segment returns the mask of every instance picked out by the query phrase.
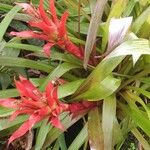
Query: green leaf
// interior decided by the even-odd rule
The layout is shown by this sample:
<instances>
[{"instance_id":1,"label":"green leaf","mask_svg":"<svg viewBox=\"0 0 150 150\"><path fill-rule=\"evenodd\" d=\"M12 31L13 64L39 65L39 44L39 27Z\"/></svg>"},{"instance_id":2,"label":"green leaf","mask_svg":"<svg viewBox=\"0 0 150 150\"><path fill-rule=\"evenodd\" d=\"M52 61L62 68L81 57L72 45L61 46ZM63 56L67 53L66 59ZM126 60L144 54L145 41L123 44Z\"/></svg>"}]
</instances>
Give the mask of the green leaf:
<instances>
[{"instance_id":1,"label":"green leaf","mask_svg":"<svg viewBox=\"0 0 150 150\"><path fill-rule=\"evenodd\" d=\"M59 147L59 143L58 139L57 139L52 149L51 148L47 148L47 150L60 150Z\"/></svg>"},{"instance_id":2,"label":"green leaf","mask_svg":"<svg viewBox=\"0 0 150 150\"><path fill-rule=\"evenodd\" d=\"M139 127L150 137L150 130L149 125L150 127L150 122L148 118L137 110L132 110L131 112L131 116L132 118Z\"/></svg>"},{"instance_id":3,"label":"green leaf","mask_svg":"<svg viewBox=\"0 0 150 150\"><path fill-rule=\"evenodd\" d=\"M90 10L91 8L91 14L95 13L94 12L94 9L96 4L96 0L89 0Z\"/></svg>"},{"instance_id":4,"label":"green leaf","mask_svg":"<svg viewBox=\"0 0 150 150\"><path fill-rule=\"evenodd\" d=\"M113 146L114 146L124 140L123 133L122 129L121 128L122 126L118 123L117 116L116 116L114 121L113 128Z\"/></svg>"},{"instance_id":5,"label":"green leaf","mask_svg":"<svg viewBox=\"0 0 150 150\"><path fill-rule=\"evenodd\" d=\"M93 71L83 83L77 90L73 96L74 100L75 99L81 95L79 94L85 94L85 95L89 93L92 93L95 86L96 84L99 89L99 86L104 79L116 68L119 63L123 60L124 56L120 56L120 57L111 58L109 59L105 59L98 65L97 66ZM118 81L113 78L112 79L114 80L110 83L120 83L118 82L112 82L114 81ZM109 80L109 76L108 79L105 80L107 81ZM117 87L119 84L116 85L116 86ZM92 89L92 91L89 90Z\"/></svg>"},{"instance_id":6,"label":"green leaf","mask_svg":"<svg viewBox=\"0 0 150 150\"><path fill-rule=\"evenodd\" d=\"M149 150L150 148L150 146L148 142L144 139L143 135L139 132L137 128L133 129L131 130L133 131L131 131L137 139L142 145L145 150Z\"/></svg>"},{"instance_id":7,"label":"green leaf","mask_svg":"<svg viewBox=\"0 0 150 150\"><path fill-rule=\"evenodd\" d=\"M7 12L11 10L13 7L13 6L7 4L1 3L0 4L0 10Z\"/></svg>"},{"instance_id":8,"label":"green leaf","mask_svg":"<svg viewBox=\"0 0 150 150\"><path fill-rule=\"evenodd\" d=\"M128 2L126 7L123 13L123 16L126 17L130 15L133 10L134 7L139 0L132 0Z\"/></svg>"},{"instance_id":9,"label":"green leaf","mask_svg":"<svg viewBox=\"0 0 150 150\"><path fill-rule=\"evenodd\" d=\"M115 1L113 4L112 2L111 10L107 19L107 23L109 23L109 21L113 18L119 18L122 14L124 11L126 7L126 5L128 2L128 0L119 0Z\"/></svg>"},{"instance_id":10,"label":"green leaf","mask_svg":"<svg viewBox=\"0 0 150 150\"><path fill-rule=\"evenodd\" d=\"M11 115L14 110L13 109L9 109L4 107L0 107L0 117L6 117L10 115L10 113Z\"/></svg>"},{"instance_id":11,"label":"green leaf","mask_svg":"<svg viewBox=\"0 0 150 150\"><path fill-rule=\"evenodd\" d=\"M71 13L72 13L72 16L78 16L78 3L72 0L64 0L65 4L68 8ZM81 8L81 13L88 21L90 18L88 15L89 11L90 12L88 8L88 14L86 10L86 9Z\"/></svg>"},{"instance_id":12,"label":"green leaf","mask_svg":"<svg viewBox=\"0 0 150 150\"><path fill-rule=\"evenodd\" d=\"M52 67L43 63L35 61L22 58L16 58L8 57L4 57L0 56L0 65L4 66L19 67L23 67L23 68L25 67L39 70L44 71L48 73L51 72L52 68Z\"/></svg>"},{"instance_id":13,"label":"green leaf","mask_svg":"<svg viewBox=\"0 0 150 150\"><path fill-rule=\"evenodd\" d=\"M69 147L68 150L79 150L82 145L85 141L88 136L87 127L87 125L84 125L84 126L80 132L76 137Z\"/></svg>"},{"instance_id":14,"label":"green leaf","mask_svg":"<svg viewBox=\"0 0 150 150\"><path fill-rule=\"evenodd\" d=\"M140 97L135 94L128 91L129 92L125 92L127 93L125 94L128 99L132 99L132 104L133 102L136 103L137 102L141 104L145 110L150 120L150 110L143 101Z\"/></svg>"},{"instance_id":15,"label":"green leaf","mask_svg":"<svg viewBox=\"0 0 150 150\"><path fill-rule=\"evenodd\" d=\"M115 95L112 95L108 97L109 98L104 99L103 104L102 121L103 132L104 138L104 149L111 150L113 147L113 133L114 123L116 116L116 99Z\"/></svg>"},{"instance_id":16,"label":"green leaf","mask_svg":"<svg viewBox=\"0 0 150 150\"><path fill-rule=\"evenodd\" d=\"M7 14L0 24L0 30L1 28L0 33L0 42L1 42L6 31L10 23L14 17L21 8L22 7L17 6L14 6L9 12L8 14L7 12Z\"/></svg>"},{"instance_id":17,"label":"green leaf","mask_svg":"<svg viewBox=\"0 0 150 150\"><path fill-rule=\"evenodd\" d=\"M23 116L19 116L14 120L10 122L9 119L1 119L0 122L0 131L11 127L16 125L22 123L27 120L28 117L26 116L21 115Z\"/></svg>"},{"instance_id":18,"label":"green leaf","mask_svg":"<svg viewBox=\"0 0 150 150\"><path fill-rule=\"evenodd\" d=\"M0 90L0 97L1 99L5 98L16 97L19 95L18 91L15 89L8 89L6 90Z\"/></svg>"},{"instance_id":19,"label":"green leaf","mask_svg":"<svg viewBox=\"0 0 150 150\"><path fill-rule=\"evenodd\" d=\"M86 35L88 31L89 25L89 23L85 22L81 22L80 25L80 33L81 33ZM72 22L71 21L67 23L67 26L71 29L72 27L76 33L77 32L78 32L77 26L78 28L78 22L74 22L76 21ZM98 31L97 35L98 37L101 36L101 33L99 28ZM75 28L73 28L73 27L74 27Z\"/></svg>"},{"instance_id":20,"label":"green leaf","mask_svg":"<svg viewBox=\"0 0 150 150\"><path fill-rule=\"evenodd\" d=\"M69 54L57 52L56 51L52 51L52 52L51 56L52 60L58 60L67 62L73 64L77 65L82 66L82 64L81 60L80 60L74 56Z\"/></svg>"},{"instance_id":21,"label":"green leaf","mask_svg":"<svg viewBox=\"0 0 150 150\"><path fill-rule=\"evenodd\" d=\"M6 41L4 40L3 39L0 43L0 55L1 55L3 50L6 45Z\"/></svg>"},{"instance_id":22,"label":"green leaf","mask_svg":"<svg viewBox=\"0 0 150 150\"><path fill-rule=\"evenodd\" d=\"M72 64L67 63L63 63L59 65L46 77L46 78L42 84L41 86L40 84L40 89L43 90L44 90L46 86L50 80L56 80L57 79L67 72L72 69L79 68L80 68L80 66Z\"/></svg>"},{"instance_id":23,"label":"green leaf","mask_svg":"<svg viewBox=\"0 0 150 150\"><path fill-rule=\"evenodd\" d=\"M101 118L100 113L97 107L93 109L89 112L88 117L88 132L90 148L94 150L95 148L95 150L102 149L100 150L104 149L103 136L102 126L101 122Z\"/></svg>"},{"instance_id":24,"label":"green leaf","mask_svg":"<svg viewBox=\"0 0 150 150\"><path fill-rule=\"evenodd\" d=\"M137 126L139 126L150 138L150 130L149 125L150 127L150 121L148 117L145 112L140 110L136 105L134 100L135 100L132 95L128 92L124 92L122 95L126 101L127 101L130 107L130 109L128 113Z\"/></svg>"},{"instance_id":25,"label":"green leaf","mask_svg":"<svg viewBox=\"0 0 150 150\"><path fill-rule=\"evenodd\" d=\"M84 79L79 79L81 80L77 80L72 82L66 83L63 85L59 86L58 91L58 96L59 98L63 98L67 96L72 95L82 83L83 83Z\"/></svg>"},{"instance_id":26,"label":"green leaf","mask_svg":"<svg viewBox=\"0 0 150 150\"><path fill-rule=\"evenodd\" d=\"M85 22L81 22L80 25L80 33L85 34L87 34L88 29L89 25L89 23ZM73 21L75 22L73 22L71 21L67 23L67 25L71 30L73 28L75 32L78 32L78 27L77 29L78 25L78 22Z\"/></svg>"},{"instance_id":27,"label":"green leaf","mask_svg":"<svg viewBox=\"0 0 150 150\"><path fill-rule=\"evenodd\" d=\"M114 57L123 56L132 55L133 59L133 64L135 64L141 55L145 54L149 54L150 55L149 41L145 39L137 39L135 40L129 40L123 43L111 52L109 56L108 55L107 59Z\"/></svg>"},{"instance_id":28,"label":"green leaf","mask_svg":"<svg viewBox=\"0 0 150 150\"><path fill-rule=\"evenodd\" d=\"M138 36L144 38L149 38L150 34L149 27L150 29L150 15L149 15L141 27L138 33Z\"/></svg>"},{"instance_id":29,"label":"green leaf","mask_svg":"<svg viewBox=\"0 0 150 150\"><path fill-rule=\"evenodd\" d=\"M145 90L142 88L141 88L130 86L125 87L128 89L135 90L137 93L142 94L150 99L150 92Z\"/></svg>"},{"instance_id":30,"label":"green leaf","mask_svg":"<svg viewBox=\"0 0 150 150\"><path fill-rule=\"evenodd\" d=\"M65 136L63 132L58 138L59 143L61 150L67 150L67 144L66 146Z\"/></svg>"},{"instance_id":31,"label":"green leaf","mask_svg":"<svg viewBox=\"0 0 150 150\"><path fill-rule=\"evenodd\" d=\"M8 47L9 48L22 49L34 52L42 52L42 47L32 45L19 43L15 42L9 42L5 45L6 49Z\"/></svg>"},{"instance_id":32,"label":"green leaf","mask_svg":"<svg viewBox=\"0 0 150 150\"><path fill-rule=\"evenodd\" d=\"M79 96L75 97L75 100L86 99L88 99L88 101L94 101L101 100L107 97L116 91L117 89L120 85L120 80L115 78L111 76L106 77L102 82L95 82L94 86L89 87L87 92L83 93L82 92Z\"/></svg>"},{"instance_id":33,"label":"green leaf","mask_svg":"<svg viewBox=\"0 0 150 150\"><path fill-rule=\"evenodd\" d=\"M38 133L36 140L35 149L36 150L41 150L42 147L45 141L47 135L49 131L51 126L49 125L48 120L49 119L44 119L46 120L43 120L39 130Z\"/></svg>"},{"instance_id":34,"label":"green leaf","mask_svg":"<svg viewBox=\"0 0 150 150\"><path fill-rule=\"evenodd\" d=\"M138 33L138 32L148 17L150 13L150 7L149 7L145 10L144 11L138 18L137 17L132 26L132 30L134 33Z\"/></svg>"},{"instance_id":35,"label":"green leaf","mask_svg":"<svg viewBox=\"0 0 150 150\"><path fill-rule=\"evenodd\" d=\"M0 82L3 90L6 89L11 82L10 76L6 73L2 73L4 72L0 73Z\"/></svg>"}]
</instances>

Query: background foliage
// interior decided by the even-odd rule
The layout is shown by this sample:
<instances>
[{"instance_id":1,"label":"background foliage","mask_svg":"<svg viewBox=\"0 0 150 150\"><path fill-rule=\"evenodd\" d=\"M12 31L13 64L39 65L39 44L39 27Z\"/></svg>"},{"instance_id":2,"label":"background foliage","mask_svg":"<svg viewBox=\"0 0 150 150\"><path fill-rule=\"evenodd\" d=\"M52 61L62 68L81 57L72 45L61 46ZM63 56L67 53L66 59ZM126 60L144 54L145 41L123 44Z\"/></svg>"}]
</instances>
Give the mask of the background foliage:
<instances>
[{"instance_id":1,"label":"background foliage","mask_svg":"<svg viewBox=\"0 0 150 150\"><path fill-rule=\"evenodd\" d=\"M42 48L44 41L32 39L33 40L22 40L19 38L9 36L9 32L13 30L20 31L29 29L29 26L24 22L28 20L28 16L22 13L21 9L17 6L13 6L14 2L30 2L25 0L0 0L0 12L1 16L0 31L0 98L17 97L19 93L15 90L13 79L20 74L26 77L42 90L44 89L49 80L61 77L69 82L59 87L59 98L69 102L85 100L92 101L98 101L99 105L90 111L86 116L82 116L72 119L66 114L61 115L62 121L68 131L62 134L58 129L46 124L46 120L37 124L34 128L34 136L33 149L39 150L47 147L54 150L60 149L64 150L87 149L103 149L107 150L116 149L134 149L138 147L142 147L147 150L150 150L150 107L149 103L150 93L150 55L149 41L150 33L150 0L117 0L113 1L101 0L56 0L56 6L59 17L67 9L70 15L67 24L68 34L71 40L79 46L85 47L84 61L79 60L70 54L64 53L57 48L53 48L51 57L48 59L43 56L42 52ZM125 39L116 46L111 53L99 58L97 56L105 54L109 40L108 36L110 23L112 18L128 17L133 16L131 27ZM0 107L0 133L1 145L5 144L6 140L27 118L27 116L19 116L16 120L9 122L7 118L12 112L12 110ZM90 56L94 61L94 65L87 65ZM32 3L38 7L39 0L33 0ZM45 9L48 9L48 0L44 0ZM132 142L126 142L133 138ZM117 38L121 36L119 34Z\"/></svg>"}]
</instances>

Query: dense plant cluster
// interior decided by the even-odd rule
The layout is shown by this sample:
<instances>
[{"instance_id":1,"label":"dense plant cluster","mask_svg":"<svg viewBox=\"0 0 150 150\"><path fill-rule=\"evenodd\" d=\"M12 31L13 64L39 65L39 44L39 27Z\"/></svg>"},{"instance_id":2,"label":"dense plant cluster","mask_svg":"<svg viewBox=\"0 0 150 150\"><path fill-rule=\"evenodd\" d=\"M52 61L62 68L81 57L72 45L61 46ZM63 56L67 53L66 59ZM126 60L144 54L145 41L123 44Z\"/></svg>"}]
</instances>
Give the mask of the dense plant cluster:
<instances>
[{"instance_id":1,"label":"dense plant cluster","mask_svg":"<svg viewBox=\"0 0 150 150\"><path fill-rule=\"evenodd\" d=\"M13 149L17 149L17 141L22 149L47 149L58 150L56 149L67 150L85 149L104 150L138 148L150 149L150 111L149 103L150 93L150 82L149 78L150 68L150 56L149 38L150 34L149 30L150 24L150 2L147 0L118 0L114 1L102 0L33 0L29 2L25 0L7 1L0 1L0 11L1 15L0 32L0 133L0 138L1 146ZM128 143L130 137L134 137L132 141Z\"/></svg>"}]
</instances>

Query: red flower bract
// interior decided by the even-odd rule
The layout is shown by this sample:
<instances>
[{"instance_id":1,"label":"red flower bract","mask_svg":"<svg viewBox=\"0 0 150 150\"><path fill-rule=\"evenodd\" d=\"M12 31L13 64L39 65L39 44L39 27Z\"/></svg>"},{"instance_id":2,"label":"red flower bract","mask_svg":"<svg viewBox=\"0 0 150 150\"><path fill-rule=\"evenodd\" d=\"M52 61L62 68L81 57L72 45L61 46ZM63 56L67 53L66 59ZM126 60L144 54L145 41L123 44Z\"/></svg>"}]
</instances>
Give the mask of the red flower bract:
<instances>
[{"instance_id":1,"label":"red flower bract","mask_svg":"<svg viewBox=\"0 0 150 150\"><path fill-rule=\"evenodd\" d=\"M43 1L45 0L40 0L40 3L38 8L37 9L32 6L32 4L30 5L26 3L16 3L23 8L24 12L30 16L31 17L31 21L28 22L29 25L37 28L41 30L39 31L31 31L33 30L18 32L12 32L9 34L14 35L23 38L36 38L46 40L47 42L43 48L44 52L47 56L50 56L50 51L51 47L55 45L60 47L61 49L65 50L81 59L83 59L83 55L82 50L70 41L67 35L66 26L66 21L68 16L68 12L65 12L62 16L60 20L57 17L55 8L54 4L54 0L50 0L50 4L49 9L50 7L51 18L48 17L43 7Z\"/></svg>"},{"instance_id":2,"label":"red flower bract","mask_svg":"<svg viewBox=\"0 0 150 150\"><path fill-rule=\"evenodd\" d=\"M20 99L10 99L12 98L6 99L1 99L0 102L0 106L2 106L15 109L15 111L10 117L10 121L15 119L18 115L20 115L24 114L29 115L29 119L20 126L19 129L14 132L9 139L8 144L8 145L13 141L18 138L22 136L28 131L38 122L46 118L48 118L49 121L53 126L62 130L64 130L64 128L59 119L59 115L64 112L68 112L72 115L72 119L73 118L79 115L84 115L91 109L98 105L94 102L90 102L86 101L76 102L70 104L66 104L59 101L58 99L57 92L58 87L54 86L54 82L49 82L45 90L43 93L36 88L32 83L25 78L21 76L20 75L20 80L16 81L15 80L16 87L20 94ZM63 80L59 79L61 82L65 82Z\"/></svg>"},{"instance_id":3,"label":"red flower bract","mask_svg":"<svg viewBox=\"0 0 150 150\"><path fill-rule=\"evenodd\" d=\"M8 142L8 144L9 144L17 138L21 137L23 135L29 130L38 122L46 118L49 118L49 122L54 126L62 130L64 130L63 126L60 121L59 119L59 115L63 112L68 110L68 104L63 103L58 100L57 91L57 86L54 86L53 82L49 82L44 93L41 92L29 81L23 77L22 78L21 76L19 81L15 81L16 87L18 90L20 94L21 98L19 99L1 99L0 101L0 105L6 107L10 108L14 108L16 111L11 115L10 120L11 120L15 119L18 115L25 114L29 115L29 119L20 126L20 128L13 133Z\"/></svg>"}]
</instances>

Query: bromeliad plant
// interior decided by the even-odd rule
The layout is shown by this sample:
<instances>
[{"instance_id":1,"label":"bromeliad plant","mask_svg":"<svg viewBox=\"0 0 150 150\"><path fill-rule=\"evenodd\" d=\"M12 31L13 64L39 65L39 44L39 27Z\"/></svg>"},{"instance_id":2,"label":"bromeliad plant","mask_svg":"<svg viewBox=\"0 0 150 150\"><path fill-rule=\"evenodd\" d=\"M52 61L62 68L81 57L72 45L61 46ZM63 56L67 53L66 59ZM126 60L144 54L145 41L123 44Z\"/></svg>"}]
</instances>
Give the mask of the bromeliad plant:
<instances>
[{"instance_id":1,"label":"bromeliad plant","mask_svg":"<svg viewBox=\"0 0 150 150\"><path fill-rule=\"evenodd\" d=\"M21 140L20 137L30 138L27 135L32 132L34 139L27 140L26 144L30 144L30 148L37 149L45 149L49 147L53 149L71 150L76 149L89 149L103 150L120 149L128 146L128 138L132 136L136 137L133 143L137 143L146 150L150 150L150 109L149 105L150 91L149 77L150 69L149 55L150 53L149 40L150 33L146 30L150 28L149 17L150 6L147 0L143 1L125 0L110 1L104 0L90 1L79 0L78 2L73 0L60 0L56 1L52 0L40 0L38 4L34 3L17 3L6 15L0 25L0 53L0 63L1 67L0 72L0 81L2 89L0 92L0 140L4 141L3 137L8 137L8 141L5 140L7 146L13 146L15 140ZM8 4L3 3L0 7L1 12L7 12L11 7L8 0ZM13 90L14 82L13 77L15 77L15 87ZM64 9L68 9L61 16ZM9 34L5 34L8 27ZM8 41L13 35L14 38ZM16 78L19 74L19 79Z\"/></svg>"}]
</instances>

